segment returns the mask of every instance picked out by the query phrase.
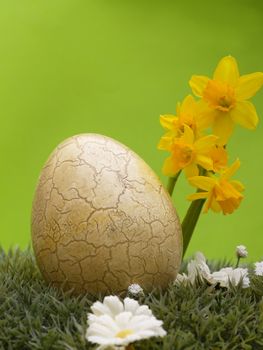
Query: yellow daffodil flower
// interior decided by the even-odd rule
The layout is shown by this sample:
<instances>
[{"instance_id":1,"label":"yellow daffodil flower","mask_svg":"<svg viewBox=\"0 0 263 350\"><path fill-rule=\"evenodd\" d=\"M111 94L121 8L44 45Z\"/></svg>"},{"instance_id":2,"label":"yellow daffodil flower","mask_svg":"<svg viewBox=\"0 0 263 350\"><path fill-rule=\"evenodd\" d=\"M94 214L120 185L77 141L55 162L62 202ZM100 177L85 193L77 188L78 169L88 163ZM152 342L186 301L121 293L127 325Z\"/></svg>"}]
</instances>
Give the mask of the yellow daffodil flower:
<instances>
[{"instance_id":1,"label":"yellow daffodil flower","mask_svg":"<svg viewBox=\"0 0 263 350\"><path fill-rule=\"evenodd\" d=\"M204 109L202 117L207 118L207 122L211 122L213 133L219 137L219 141L222 145L226 144L233 131L235 124L238 124L247 129L255 129L258 123L258 118L256 110L253 104L248 101L263 85L263 72L258 72L240 76L236 60L230 56L222 58L216 68L212 80L205 76L193 75L190 81L190 85L195 95L201 97Z\"/></svg>"},{"instance_id":2,"label":"yellow daffodil flower","mask_svg":"<svg viewBox=\"0 0 263 350\"><path fill-rule=\"evenodd\" d=\"M218 138L214 135L210 135L202 137L196 140L195 139L193 130L189 126L185 124L184 127L184 132L180 138L174 138L163 136L159 144L159 149L166 150L171 152L171 156L166 159L163 168L163 173L168 176L175 176L180 170L184 169L185 173L187 177L195 176L199 174L199 170L198 165L202 167L207 170L213 170L213 162L209 154L209 153L215 145Z\"/></svg>"},{"instance_id":3,"label":"yellow daffodil flower","mask_svg":"<svg viewBox=\"0 0 263 350\"><path fill-rule=\"evenodd\" d=\"M207 123L207 118L202 117L200 103L196 101L192 95L187 95L183 101L182 104L178 103L176 110L176 115L167 114L160 116L160 123L164 129L168 130L168 133L164 136L170 136L174 135L174 136L178 137L182 135L184 131L184 125L188 125L193 131L196 137L201 136L201 131L209 126L209 123Z\"/></svg>"},{"instance_id":4,"label":"yellow daffodil flower","mask_svg":"<svg viewBox=\"0 0 263 350\"><path fill-rule=\"evenodd\" d=\"M228 157L226 149L222 146L219 146L217 145L213 147L209 154L213 162L213 171L218 173L219 172L227 167Z\"/></svg>"},{"instance_id":5,"label":"yellow daffodil flower","mask_svg":"<svg viewBox=\"0 0 263 350\"><path fill-rule=\"evenodd\" d=\"M230 177L236 172L240 165L240 161L237 159L231 166L223 171L219 178L215 177L203 176L196 176L188 179L190 184L207 192L198 192L187 197L189 200L206 199L204 207L204 212L206 212L211 208L213 211L218 212L222 211L224 215L225 214L229 214L233 212L237 208L238 208L244 196L241 193L244 189L243 185L238 181L232 180L230 182Z\"/></svg>"}]
</instances>

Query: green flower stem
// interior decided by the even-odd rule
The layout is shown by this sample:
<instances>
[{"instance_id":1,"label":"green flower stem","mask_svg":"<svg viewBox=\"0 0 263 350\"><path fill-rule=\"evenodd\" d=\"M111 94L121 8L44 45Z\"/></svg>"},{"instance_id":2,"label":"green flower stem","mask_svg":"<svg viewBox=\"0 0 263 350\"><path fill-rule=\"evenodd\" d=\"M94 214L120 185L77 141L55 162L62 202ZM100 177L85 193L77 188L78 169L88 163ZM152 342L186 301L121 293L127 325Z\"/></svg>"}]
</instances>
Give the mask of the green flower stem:
<instances>
[{"instance_id":1,"label":"green flower stem","mask_svg":"<svg viewBox=\"0 0 263 350\"><path fill-rule=\"evenodd\" d=\"M178 179L181 172L180 170L174 177L169 177L168 183L167 186L167 190L170 195L171 196L172 196L175 185Z\"/></svg>"},{"instance_id":2,"label":"green flower stem","mask_svg":"<svg viewBox=\"0 0 263 350\"><path fill-rule=\"evenodd\" d=\"M187 249L193 233L198 220L204 203L206 199L199 199L194 201L193 201L189 207L184 219L182 223L183 241L183 256L184 256Z\"/></svg>"},{"instance_id":3,"label":"green flower stem","mask_svg":"<svg viewBox=\"0 0 263 350\"><path fill-rule=\"evenodd\" d=\"M239 258L238 256L236 266L235 268L238 268L240 260L240 256Z\"/></svg>"}]
</instances>

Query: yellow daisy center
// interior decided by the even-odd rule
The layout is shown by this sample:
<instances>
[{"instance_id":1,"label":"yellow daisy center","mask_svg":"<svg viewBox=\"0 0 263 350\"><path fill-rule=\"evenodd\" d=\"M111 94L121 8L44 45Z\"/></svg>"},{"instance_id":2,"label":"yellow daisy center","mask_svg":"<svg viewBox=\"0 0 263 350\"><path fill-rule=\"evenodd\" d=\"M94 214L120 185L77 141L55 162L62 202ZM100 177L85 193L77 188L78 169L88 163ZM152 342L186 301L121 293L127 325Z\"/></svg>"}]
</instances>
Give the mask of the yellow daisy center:
<instances>
[{"instance_id":1,"label":"yellow daisy center","mask_svg":"<svg viewBox=\"0 0 263 350\"><path fill-rule=\"evenodd\" d=\"M215 109L219 110L223 112L227 112L235 106L235 92L233 88L229 85L220 81L210 80L207 84L207 85L203 93L203 97L205 101L207 101L210 106L214 109Z\"/></svg>"},{"instance_id":2,"label":"yellow daisy center","mask_svg":"<svg viewBox=\"0 0 263 350\"><path fill-rule=\"evenodd\" d=\"M124 339L125 338L130 335L134 333L131 329L125 329L121 331L116 334L116 337Z\"/></svg>"}]
</instances>

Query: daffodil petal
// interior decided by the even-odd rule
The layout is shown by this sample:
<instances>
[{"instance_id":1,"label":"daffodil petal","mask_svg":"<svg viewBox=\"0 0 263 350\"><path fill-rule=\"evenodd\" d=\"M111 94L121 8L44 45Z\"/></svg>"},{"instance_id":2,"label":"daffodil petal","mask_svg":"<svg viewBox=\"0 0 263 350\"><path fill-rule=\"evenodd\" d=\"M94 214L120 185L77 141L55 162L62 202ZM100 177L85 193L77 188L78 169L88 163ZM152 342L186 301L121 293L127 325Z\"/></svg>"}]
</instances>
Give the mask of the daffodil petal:
<instances>
[{"instance_id":1,"label":"daffodil petal","mask_svg":"<svg viewBox=\"0 0 263 350\"><path fill-rule=\"evenodd\" d=\"M222 193L224 195L218 194L220 195L215 198L219 201L221 201L227 199L232 198L236 199L241 198L243 197L241 193L233 186L232 185L230 182L224 181L222 185L221 183Z\"/></svg>"},{"instance_id":2,"label":"daffodil petal","mask_svg":"<svg viewBox=\"0 0 263 350\"><path fill-rule=\"evenodd\" d=\"M216 68L213 77L214 80L224 82L234 87L238 84L239 74L239 72L236 60L231 56L226 56L221 59Z\"/></svg>"},{"instance_id":3,"label":"daffodil petal","mask_svg":"<svg viewBox=\"0 0 263 350\"><path fill-rule=\"evenodd\" d=\"M197 103L192 95L187 95L189 96L186 96L182 103L181 108L181 113L187 113L192 114L196 107L196 103Z\"/></svg>"},{"instance_id":4,"label":"daffodil petal","mask_svg":"<svg viewBox=\"0 0 263 350\"><path fill-rule=\"evenodd\" d=\"M224 171L221 177L223 179L227 180L231 177L232 177L235 172L239 169L240 165L240 161L239 159L235 159L237 160L228 168Z\"/></svg>"},{"instance_id":5,"label":"daffodil petal","mask_svg":"<svg viewBox=\"0 0 263 350\"><path fill-rule=\"evenodd\" d=\"M198 176L199 172L198 166L195 164L193 163L189 165L184 168L185 174L187 178L191 177Z\"/></svg>"},{"instance_id":6,"label":"daffodil petal","mask_svg":"<svg viewBox=\"0 0 263 350\"><path fill-rule=\"evenodd\" d=\"M220 206L217 201L213 198L211 201L211 208L213 211L218 213L219 212L222 210Z\"/></svg>"},{"instance_id":7,"label":"daffodil petal","mask_svg":"<svg viewBox=\"0 0 263 350\"><path fill-rule=\"evenodd\" d=\"M176 163L172 157L168 157L165 161L163 167L163 171L164 175L169 176L173 176L177 174L181 169L182 168L178 167Z\"/></svg>"},{"instance_id":8,"label":"daffodil petal","mask_svg":"<svg viewBox=\"0 0 263 350\"><path fill-rule=\"evenodd\" d=\"M211 207L213 200L214 202L213 192L211 191L208 196L204 206L203 212L205 213L209 212L208 211Z\"/></svg>"},{"instance_id":9,"label":"daffodil petal","mask_svg":"<svg viewBox=\"0 0 263 350\"><path fill-rule=\"evenodd\" d=\"M190 78L192 79L189 81L190 88L191 87L194 94L199 97L202 97L204 89L205 89L209 80L209 78L205 76L194 75Z\"/></svg>"},{"instance_id":10,"label":"daffodil petal","mask_svg":"<svg viewBox=\"0 0 263 350\"><path fill-rule=\"evenodd\" d=\"M211 126L213 122L215 117L215 113L214 109L210 108L207 103L203 100L201 99L196 103L197 107L196 106L197 112L197 121L196 121L198 126L201 130L207 128Z\"/></svg>"},{"instance_id":11,"label":"daffodil petal","mask_svg":"<svg viewBox=\"0 0 263 350\"><path fill-rule=\"evenodd\" d=\"M203 199L208 197L209 193L210 192L197 192L188 196L187 197L188 200L193 201L199 199Z\"/></svg>"},{"instance_id":12,"label":"daffodil petal","mask_svg":"<svg viewBox=\"0 0 263 350\"><path fill-rule=\"evenodd\" d=\"M240 203L242 200L242 198L237 199L233 198L231 198L221 201L218 202L222 209L224 215L233 213L233 211L239 207Z\"/></svg>"},{"instance_id":13,"label":"daffodil petal","mask_svg":"<svg viewBox=\"0 0 263 350\"><path fill-rule=\"evenodd\" d=\"M168 114L169 115L161 115L160 118L160 122L161 126L165 129L170 130L173 128L174 124L174 123L178 121L178 118L176 116Z\"/></svg>"},{"instance_id":14,"label":"daffodil petal","mask_svg":"<svg viewBox=\"0 0 263 350\"><path fill-rule=\"evenodd\" d=\"M180 114L181 108L181 104L179 101L176 106L176 115L179 116Z\"/></svg>"},{"instance_id":15,"label":"daffodil petal","mask_svg":"<svg viewBox=\"0 0 263 350\"><path fill-rule=\"evenodd\" d=\"M220 145L225 145L228 141L229 138L233 132L234 128L234 121L233 121L228 113L220 112L218 111L216 117L212 126L213 134L214 134L219 137L218 141L216 142Z\"/></svg>"},{"instance_id":16,"label":"daffodil petal","mask_svg":"<svg viewBox=\"0 0 263 350\"><path fill-rule=\"evenodd\" d=\"M207 135L197 140L194 145L197 152L204 152L208 153L212 148L214 145L215 147L216 142L218 139L218 137L214 135Z\"/></svg>"},{"instance_id":17,"label":"daffodil petal","mask_svg":"<svg viewBox=\"0 0 263 350\"><path fill-rule=\"evenodd\" d=\"M209 191L215 186L216 182L216 180L210 177L204 176L193 176L195 177L188 178L189 183L195 187L198 188L208 191Z\"/></svg>"},{"instance_id":18,"label":"daffodil petal","mask_svg":"<svg viewBox=\"0 0 263 350\"><path fill-rule=\"evenodd\" d=\"M213 162L211 158L205 155L198 154L196 157L196 163L203 167L204 169L209 170L213 170Z\"/></svg>"},{"instance_id":19,"label":"daffodil petal","mask_svg":"<svg viewBox=\"0 0 263 350\"><path fill-rule=\"evenodd\" d=\"M233 187L238 191L240 192L244 191L245 188L241 182L236 180L233 180L230 182Z\"/></svg>"},{"instance_id":20,"label":"daffodil petal","mask_svg":"<svg viewBox=\"0 0 263 350\"><path fill-rule=\"evenodd\" d=\"M193 131L188 125L184 124L184 132L181 138L182 142L186 144L193 144L194 140L194 135Z\"/></svg>"},{"instance_id":21,"label":"daffodil petal","mask_svg":"<svg viewBox=\"0 0 263 350\"><path fill-rule=\"evenodd\" d=\"M236 96L238 100L246 100L250 98L255 95L258 90L262 87L263 83L263 73L261 72L255 72L255 73L244 75L239 78L238 85L236 89Z\"/></svg>"},{"instance_id":22,"label":"daffodil petal","mask_svg":"<svg viewBox=\"0 0 263 350\"><path fill-rule=\"evenodd\" d=\"M257 125L259 120L256 110L254 106L251 102L247 101L239 101L238 103L237 101L235 108L232 109L230 113L232 120L243 127L251 130L255 129Z\"/></svg>"},{"instance_id":23,"label":"daffodil petal","mask_svg":"<svg viewBox=\"0 0 263 350\"><path fill-rule=\"evenodd\" d=\"M163 136L160 140L157 146L157 148L161 150L165 150L170 151L171 149L172 143L172 139L171 137Z\"/></svg>"}]
</instances>

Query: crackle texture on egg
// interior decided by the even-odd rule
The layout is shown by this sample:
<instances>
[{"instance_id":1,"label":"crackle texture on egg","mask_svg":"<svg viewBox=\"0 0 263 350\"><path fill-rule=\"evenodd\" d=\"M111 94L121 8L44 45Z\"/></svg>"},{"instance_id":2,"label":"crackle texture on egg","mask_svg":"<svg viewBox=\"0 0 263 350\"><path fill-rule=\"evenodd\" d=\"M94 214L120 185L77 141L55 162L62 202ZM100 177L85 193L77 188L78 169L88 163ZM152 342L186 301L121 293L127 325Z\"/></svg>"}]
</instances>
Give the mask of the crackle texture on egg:
<instances>
[{"instance_id":1,"label":"crackle texture on egg","mask_svg":"<svg viewBox=\"0 0 263 350\"><path fill-rule=\"evenodd\" d=\"M88 292L92 294L103 293L119 293L125 290L133 283L138 283L146 290L151 290L154 286L166 287L176 276L180 265L182 253L182 240L181 229L177 215L169 196L157 177L147 164L129 148L110 138L95 134L83 134L69 138L58 146L51 155L41 172L34 199L32 213L32 240L37 263L45 279L57 286L62 286L65 290L74 288L75 293Z\"/></svg>"}]
</instances>

